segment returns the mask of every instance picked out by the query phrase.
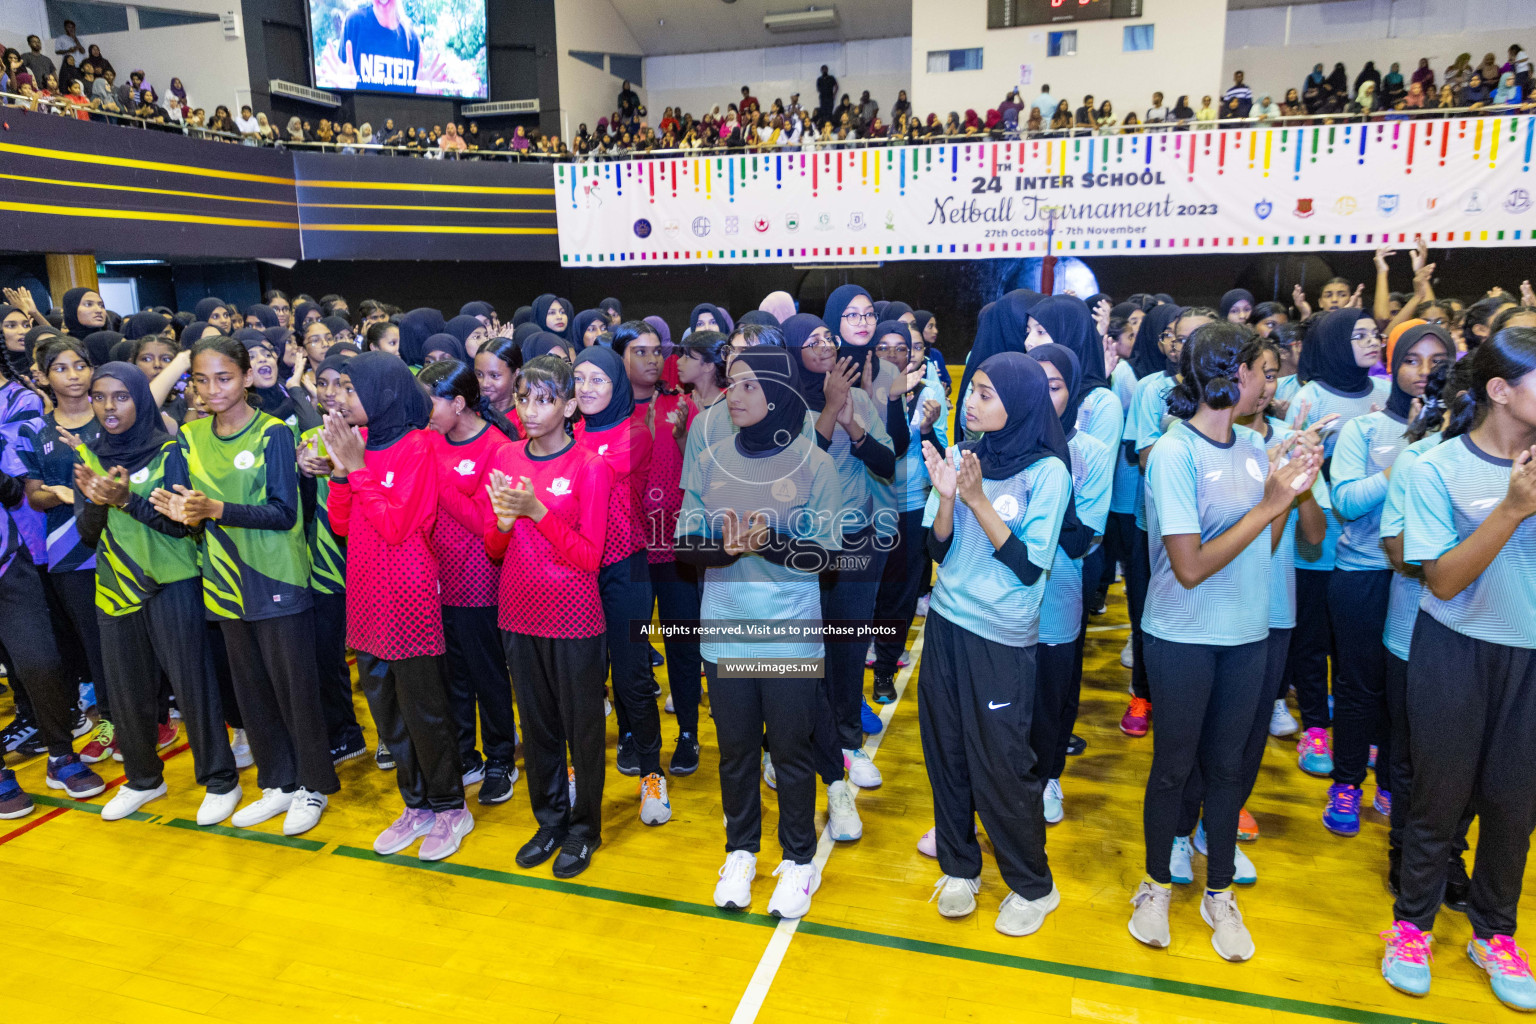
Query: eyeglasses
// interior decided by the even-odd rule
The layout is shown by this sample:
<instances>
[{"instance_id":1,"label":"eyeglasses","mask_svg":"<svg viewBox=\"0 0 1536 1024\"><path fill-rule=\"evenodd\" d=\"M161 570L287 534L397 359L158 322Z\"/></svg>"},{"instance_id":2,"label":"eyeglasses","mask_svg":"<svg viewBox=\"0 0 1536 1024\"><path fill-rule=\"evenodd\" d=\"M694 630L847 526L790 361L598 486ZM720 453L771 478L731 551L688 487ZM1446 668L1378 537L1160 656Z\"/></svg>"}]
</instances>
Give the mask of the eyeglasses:
<instances>
[{"instance_id":1,"label":"eyeglasses","mask_svg":"<svg viewBox=\"0 0 1536 1024\"><path fill-rule=\"evenodd\" d=\"M842 318L854 323L863 322L872 322L877 320L877 316L873 310L868 312L848 312L844 314Z\"/></svg>"},{"instance_id":2,"label":"eyeglasses","mask_svg":"<svg viewBox=\"0 0 1536 1024\"><path fill-rule=\"evenodd\" d=\"M575 384L579 386L598 387L609 386L612 382L606 377L599 375L591 375L593 376L579 377L574 378Z\"/></svg>"},{"instance_id":3,"label":"eyeglasses","mask_svg":"<svg viewBox=\"0 0 1536 1024\"><path fill-rule=\"evenodd\" d=\"M813 337L808 339L803 343L802 347L808 349L827 349L836 347L836 343L829 338L823 337Z\"/></svg>"},{"instance_id":4,"label":"eyeglasses","mask_svg":"<svg viewBox=\"0 0 1536 1024\"><path fill-rule=\"evenodd\" d=\"M885 344L877 345L875 350L877 354L907 354L910 350L910 346L903 344L897 344L893 345Z\"/></svg>"},{"instance_id":5,"label":"eyeglasses","mask_svg":"<svg viewBox=\"0 0 1536 1024\"><path fill-rule=\"evenodd\" d=\"M1355 342L1370 341L1374 340L1379 341L1382 337L1379 331L1373 329L1371 330L1353 332L1350 339Z\"/></svg>"}]
</instances>

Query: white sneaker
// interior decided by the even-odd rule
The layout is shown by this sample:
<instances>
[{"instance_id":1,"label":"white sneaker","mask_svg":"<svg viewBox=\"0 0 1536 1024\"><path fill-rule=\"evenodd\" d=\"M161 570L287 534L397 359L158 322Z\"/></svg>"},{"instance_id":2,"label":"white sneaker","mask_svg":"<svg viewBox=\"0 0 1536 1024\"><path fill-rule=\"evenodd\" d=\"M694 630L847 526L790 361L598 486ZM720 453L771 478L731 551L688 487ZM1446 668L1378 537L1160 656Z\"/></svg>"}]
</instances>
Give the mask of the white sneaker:
<instances>
[{"instance_id":1,"label":"white sneaker","mask_svg":"<svg viewBox=\"0 0 1536 1024\"><path fill-rule=\"evenodd\" d=\"M1031 934L1041 927L1047 915L1060 905L1060 893L1054 885L1046 896L1032 900L1027 899L1014 892L1010 891L1001 904L995 924L996 930L1007 935L1019 937Z\"/></svg>"},{"instance_id":2,"label":"white sneaker","mask_svg":"<svg viewBox=\"0 0 1536 1024\"><path fill-rule=\"evenodd\" d=\"M757 863L755 854L746 850L735 850L730 853L719 871L719 881L714 891L714 902L717 907L730 910L747 910L751 903L751 883L755 877Z\"/></svg>"},{"instance_id":3,"label":"white sneaker","mask_svg":"<svg viewBox=\"0 0 1536 1024\"><path fill-rule=\"evenodd\" d=\"M292 795L291 802L284 820L283 833L287 836L296 836L308 831L318 824L322 813L328 805L328 797L324 794L307 790L300 786Z\"/></svg>"},{"instance_id":4,"label":"white sneaker","mask_svg":"<svg viewBox=\"0 0 1536 1024\"><path fill-rule=\"evenodd\" d=\"M1139 886L1131 901L1134 908L1128 927L1133 937L1144 944L1158 948L1166 948L1171 942L1169 927L1169 906L1171 899L1171 890L1144 880Z\"/></svg>"},{"instance_id":5,"label":"white sneaker","mask_svg":"<svg viewBox=\"0 0 1536 1024\"><path fill-rule=\"evenodd\" d=\"M1058 779L1051 779L1046 784L1043 791L1044 820L1051 825L1060 822L1064 816L1062 790Z\"/></svg>"},{"instance_id":6,"label":"white sneaker","mask_svg":"<svg viewBox=\"0 0 1536 1024\"><path fill-rule=\"evenodd\" d=\"M796 919L804 916L811 908L811 897L818 890L821 880L821 870L813 863L801 865L785 859L774 872L779 879L768 906L768 912L771 916L783 919Z\"/></svg>"},{"instance_id":7,"label":"white sneaker","mask_svg":"<svg viewBox=\"0 0 1536 1024\"><path fill-rule=\"evenodd\" d=\"M1201 904L1201 917L1213 929L1212 940L1213 948L1226 960L1238 962L1253 958L1255 947L1250 934L1244 923L1234 895L1230 892L1208 893L1203 898Z\"/></svg>"},{"instance_id":8,"label":"white sneaker","mask_svg":"<svg viewBox=\"0 0 1536 1024\"><path fill-rule=\"evenodd\" d=\"M873 666L875 662L875 646L872 641L868 646L866 653L865 663L865 667L869 668Z\"/></svg>"},{"instance_id":9,"label":"white sneaker","mask_svg":"<svg viewBox=\"0 0 1536 1024\"><path fill-rule=\"evenodd\" d=\"M639 812L640 819L644 824L654 826L666 823L672 817L672 810L668 797L666 780L660 773L652 773L642 778L640 784L641 805Z\"/></svg>"},{"instance_id":10,"label":"white sneaker","mask_svg":"<svg viewBox=\"0 0 1536 1024\"><path fill-rule=\"evenodd\" d=\"M971 879L942 875L936 883L930 901L936 898L938 903L937 909L941 916L948 918L960 918L970 915L976 908L975 896L980 890L980 877Z\"/></svg>"},{"instance_id":11,"label":"white sneaker","mask_svg":"<svg viewBox=\"0 0 1536 1024\"><path fill-rule=\"evenodd\" d=\"M848 772L848 779L853 785L864 789L881 787L883 780L879 770L862 747L856 750L843 749L845 767Z\"/></svg>"},{"instance_id":12,"label":"white sneaker","mask_svg":"<svg viewBox=\"0 0 1536 1024\"><path fill-rule=\"evenodd\" d=\"M258 799L235 812L231 820L232 825L243 828L258 824L288 810L292 803L294 794L283 792L279 789L271 788L262 790L262 795Z\"/></svg>"},{"instance_id":13,"label":"white sneaker","mask_svg":"<svg viewBox=\"0 0 1536 1024\"><path fill-rule=\"evenodd\" d=\"M671 714L675 714L675 705L673 695L669 690L665 703L664 708L665 713Z\"/></svg>"},{"instance_id":14,"label":"white sneaker","mask_svg":"<svg viewBox=\"0 0 1536 1024\"><path fill-rule=\"evenodd\" d=\"M1297 721L1290 713L1284 699L1275 700L1269 728L1269 735L1276 737L1286 737L1295 734L1299 728Z\"/></svg>"},{"instance_id":15,"label":"white sneaker","mask_svg":"<svg viewBox=\"0 0 1536 1024\"><path fill-rule=\"evenodd\" d=\"M1120 654L1120 664L1127 669L1133 668L1134 664L1133 649L1132 641L1128 638Z\"/></svg>"},{"instance_id":16,"label":"white sneaker","mask_svg":"<svg viewBox=\"0 0 1536 1024\"><path fill-rule=\"evenodd\" d=\"M605 718L612 716L613 706L611 700L605 697L604 702L604 706Z\"/></svg>"},{"instance_id":17,"label":"white sneaker","mask_svg":"<svg viewBox=\"0 0 1536 1024\"><path fill-rule=\"evenodd\" d=\"M168 790L164 781L152 790L136 790L124 785L102 808L100 817L105 821L114 821L127 817L137 811L149 802L165 796Z\"/></svg>"},{"instance_id":18,"label":"white sneaker","mask_svg":"<svg viewBox=\"0 0 1536 1024\"><path fill-rule=\"evenodd\" d=\"M1257 875L1255 866L1239 845L1234 850L1234 872L1233 883L1241 885L1251 885L1256 883ZM1202 820L1191 840L1191 844L1195 852L1208 857L1207 839Z\"/></svg>"},{"instance_id":19,"label":"white sneaker","mask_svg":"<svg viewBox=\"0 0 1536 1024\"><path fill-rule=\"evenodd\" d=\"M827 786L827 797L828 813L827 828L832 838L837 841L852 841L860 839L862 835L862 822L856 808L853 790L845 780L837 780Z\"/></svg>"},{"instance_id":20,"label":"white sneaker","mask_svg":"<svg viewBox=\"0 0 1536 1024\"><path fill-rule=\"evenodd\" d=\"M249 746L245 729L235 729L233 733L231 748L237 769L244 769L254 764L254 759Z\"/></svg>"},{"instance_id":21,"label":"white sneaker","mask_svg":"<svg viewBox=\"0 0 1536 1024\"><path fill-rule=\"evenodd\" d=\"M199 826L207 826L219 824L229 819L239 805L244 792L237 786L226 793L218 794L207 792L196 815L196 821Z\"/></svg>"},{"instance_id":22,"label":"white sneaker","mask_svg":"<svg viewBox=\"0 0 1536 1024\"><path fill-rule=\"evenodd\" d=\"M929 614L930 598L928 595L922 595L917 602L915 612L915 617L925 617Z\"/></svg>"},{"instance_id":23,"label":"white sneaker","mask_svg":"<svg viewBox=\"0 0 1536 1024\"><path fill-rule=\"evenodd\" d=\"M1181 884L1189 884L1193 881L1192 858L1192 846L1189 837L1179 836L1174 839L1170 857L1170 875L1172 883Z\"/></svg>"},{"instance_id":24,"label":"white sneaker","mask_svg":"<svg viewBox=\"0 0 1536 1024\"><path fill-rule=\"evenodd\" d=\"M772 763L770 754L765 752L761 758L763 780L770 789L776 790L776 772Z\"/></svg>"}]
</instances>

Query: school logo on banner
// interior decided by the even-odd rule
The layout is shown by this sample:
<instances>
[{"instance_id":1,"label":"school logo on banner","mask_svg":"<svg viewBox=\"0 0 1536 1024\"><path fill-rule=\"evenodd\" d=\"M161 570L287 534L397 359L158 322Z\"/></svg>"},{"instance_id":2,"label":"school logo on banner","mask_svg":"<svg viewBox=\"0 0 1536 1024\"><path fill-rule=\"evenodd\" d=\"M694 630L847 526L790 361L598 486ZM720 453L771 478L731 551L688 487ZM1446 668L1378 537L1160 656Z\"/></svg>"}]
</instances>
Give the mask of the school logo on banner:
<instances>
[{"instance_id":1,"label":"school logo on banner","mask_svg":"<svg viewBox=\"0 0 1536 1024\"><path fill-rule=\"evenodd\" d=\"M711 223L708 217L700 215L692 220L692 231L696 236L701 238L706 236L710 233L711 227Z\"/></svg>"},{"instance_id":2,"label":"school logo on banner","mask_svg":"<svg viewBox=\"0 0 1536 1024\"><path fill-rule=\"evenodd\" d=\"M1465 209L1465 213L1475 213L1482 212L1483 208L1482 193L1477 189L1473 189L1468 193L1468 197Z\"/></svg>"},{"instance_id":3,"label":"school logo on banner","mask_svg":"<svg viewBox=\"0 0 1536 1024\"><path fill-rule=\"evenodd\" d=\"M865 215L860 211L855 211L850 214L848 226L851 230L862 230L866 225Z\"/></svg>"},{"instance_id":4,"label":"school logo on banner","mask_svg":"<svg viewBox=\"0 0 1536 1024\"><path fill-rule=\"evenodd\" d=\"M800 221L798 213L787 213L785 219L786 229L792 232L798 231L800 225Z\"/></svg>"},{"instance_id":5,"label":"school logo on banner","mask_svg":"<svg viewBox=\"0 0 1536 1024\"><path fill-rule=\"evenodd\" d=\"M754 229L759 233L763 233L767 231L772 223L766 218L758 218L754 223Z\"/></svg>"},{"instance_id":6,"label":"school logo on banner","mask_svg":"<svg viewBox=\"0 0 1536 1024\"><path fill-rule=\"evenodd\" d=\"M1254 204L1254 211L1260 220L1265 220L1271 215L1273 208L1271 201L1266 198L1259 201Z\"/></svg>"},{"instance_id":7,"label":"school logo on banner","mask_svg":"<svg viewBox=\"0 0 1536 1024\"><path fill-rule=\"evenodd\" d=\"M1303 218L1308 218L1312 216L1314 212L1312 198L1298 198L1295 209L1293 212L1296 217Z\"/></svg>"},{"instance_id":8,"label":"school logo on banner","mask_svg":"<svg viewBox=\"0 0 1536 1024\"><path fill-rule=\"evenodd\" d=\"M636 237L643 239L648 238L652 232L652 224L648 219L640 218L635 221L633 225L633 232Z\"/></svg>"},{"instance_id":9,"label":"school logo on banner","mask_svg":"<svg viewBox=\"0 0 1536 1024\"><path fill-rule=\"evenodd\" d=\"M1528 191L1523 188L1516 188L1511 191L1503 204L1506 211L1513 213L1523 213L1531 208L1532 202Z\"/></svg>"},{"instance_id":10,"label":"school logo on banner","mask_svg":"<svg viewBox=\"0 0 1536 1024\"><path fill-rule=\"evenodd\" d=\"M1396 213L1399 208L1400 202L1400 194L1382 194L1378 196L1378 209L1381 214L1389 217Z\"/></svg>"},{"instance_id":11,"label":"school logo on banner","mask_svg":"<svg viewBox=\"0 0 1536 1024\"><path fill-rule=\"evenodd\" d=\"M728 235L735 235L739 233L739 217L732 215L724 218L724 233Z\"/></svg>"},{"instance_id":12,"label":"school logo on banner","mask_svg":"<svg viewBox=\"0 0 1536 1024\"><path fill-rule=\"evenodd\" d=\"M1352 215L1358 211L1358 203L1355 197L1351 196L1342 196L1334 203L1334 212L1339 215L1347 216Z\"/></svg>"}]
</instances>

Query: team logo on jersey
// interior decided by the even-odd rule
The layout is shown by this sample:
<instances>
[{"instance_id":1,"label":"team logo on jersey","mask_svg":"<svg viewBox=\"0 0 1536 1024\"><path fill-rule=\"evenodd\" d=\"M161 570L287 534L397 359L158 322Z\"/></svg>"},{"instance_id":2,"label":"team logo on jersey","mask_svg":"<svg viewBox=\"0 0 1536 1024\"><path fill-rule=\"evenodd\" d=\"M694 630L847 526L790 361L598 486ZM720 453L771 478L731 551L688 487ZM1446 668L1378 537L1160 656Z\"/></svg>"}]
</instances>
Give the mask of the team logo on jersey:
<instances>
[{"instance_id":1,"label":"team logo on jersey","mask_svg":"<svg viewBox=\"0 0 1536 1024\"><path fill-rule=\"evenodd\" d=\"M238 453L233 460L234 467L241 470L246 470L252 468L255 464L256 460L255 455L251 452L247 450Z\"/></svg>"},{"instance_id":2,"label":"team logo on jersey","mask_svg":"<svg viewBox=\"0 0 1536 1024\"><path fill-rule=\"evenodd\" d=\"M780 478L771 485L770 491L775 500L786 503L794 501L798 495L798 489L793 480L786 478Z\"/></svg>"},{"instance_id":3,"label":"team logo on jersey","mask_svg":"<svg viewBox=\"0 0 1536 1024\"><path fill-rule=\"evenodd\" d=\"M1206 472L1203 477L1203 481L1207 483L1214 483L1220 480L1223 475L1223 471L1219 469Z\"/></svg>"},{"instance_id":4,"label":"team logo on jersey","mask_svg":"<svg viewBox=\"0 0 1536 1024\"><path fill-rule=\"evenodd\" d=\"M992 504L994 509L999 516L1005 520L1011 519L1017 516L1019 510L1016 498L1010 494L1005 494L998 497Z\"/></svg>"},{"instance_id":5,"label":"team logo on jersey","mask_svg":"<svg viewBox=\"0 0 1536 1024\"><path fill-rule=\"evenodd\" d=\"M145 466L131 475L129 479L132 484L142 484L147 482L150 474L149 467Z\"/></svg>"},{"instance_id":6,"label":"team logo on jersey","mask_svg":"<svg viewBox=\"0 0 1536 1024\"><path fill-rule=\"evenodd\" d=\"M602 444L597 450L598 455L604 455L609 447L608 444Z\"/></svg>"},{"instance_id":7,"label":"team logo on jersey","mask_svg":"<svg viewBox=\"0 0 1536 1024\"><path fill-rule=\"evenodd\" d=\"M1481 511L1489 509L1498 503L1501 499L1497 497L1492 497L1481 499L1469 503L1469 507L1475 510Z\"/></svg>"},{"instance_id":8,"label":"team logo on jersey","mask_svg":"<svg viewBox=\"0 0 1536 1024\"><path fill-rule=\"evenodd\" d=\"M572 490L569 479L562 477L553 479L548 488L549 493L556 496L562 496L570 494Z\"/></svg>"},{"instance_id":9,"label":"team logo on jersey","mask_svg":"<svg viewBox=\"0 0 1536 1024\"><path fill-rule=\"evenodd\" d=\"M382 482L382 486L389 488L393 487L395 473L392 471L388 471L385 476L384 480Z\"/></svg>"},{"instance_id":10,"label":"team logo on jersey","mask_svg":"<svg viewBox=\"0 0 1536 1024\"><path fill-rule=\"evenodd\" d=\"M475 471L476 465L472 460L464 459L458 465L454 467L454 471L462 476L466 476L472 475Z\"/></svg>"},{"instance_id":11,"label":"team logo on jersey","mask_svg":"<svg viewBox=\"0 0 1536 1024\"><path fill-rule=\"evenodd\" d=\"M1245 466L1246 470L1250 477L1259 482L1263 483L1265 479L1264 475L1255 458L1249 457L1246 461Z\"/></svg>"}]
</instances>

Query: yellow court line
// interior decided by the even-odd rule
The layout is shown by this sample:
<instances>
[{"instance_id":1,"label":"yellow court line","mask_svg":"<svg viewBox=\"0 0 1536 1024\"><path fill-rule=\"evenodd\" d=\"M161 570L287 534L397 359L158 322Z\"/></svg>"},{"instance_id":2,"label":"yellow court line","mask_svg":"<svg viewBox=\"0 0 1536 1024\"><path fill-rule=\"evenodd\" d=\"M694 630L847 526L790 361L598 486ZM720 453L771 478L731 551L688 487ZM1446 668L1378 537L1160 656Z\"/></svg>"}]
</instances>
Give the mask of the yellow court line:
<instances>
[{"instance_id":1,"label":"yellow court line","mask_svg":"<svg viewBox=\"0 0 1536 1024\"><path fill-rule=\"evenodd\" d=\"M182 190L165 189L94 182L84 182L57 180L23 175L7 174L0 174L0 179L21 181L71 187L89 188L216 200L274 205L294 207L296 203L280 200L233 196L226 196Z\"/></svg>"},{"instance_id":2,"label":"yellow court line","mask_svg":"<svg viewBox=\"0 0 1536 1024\"><path fill-rule=\"evenodd\" d=\"M289 178L187 166L161 162L48 149L0 142L0 151L57 160L177 173L252 182L293 186L295 181Z\"/></svg>"},{"instance_id":3,"label":"yellow court line","mask_svg":"<svg viewBox=\"0 0 1536 1024\"><path fill-rule=\"evenodd\" d=\"M337 224L306 224L302 227L305 232L320 231L394 232L407 233L486 234L557 234L557 228L464 226L440 225L397 225L379 224L359 225Z\"/></svg>"},{"instance_id":4,"label":"yellow court line","mask_svg":"<svg viewBox=\"0 0 1536 1024\"><path fill-rule=\"evenodd\" d=\"M221 226L266 228L298 230L300 225L294 222L290 222L143 211L79 207L65 207L53 205L9 202L0 201L0 210L28 213L80 217L202 224Z\"/></svg>"},{"instance_id":5,"label":"yellow court line","mask_svg":"<svg viewBox=\"0 0 1536 1024\"><path fill-rule=\"evenodd\" d=\"M477 213L496 214L555 214L554 209L500 208L399 204L308 203L299 203L298 207L314 209L355 209Z\"/></svg>"},{"instance_id":6,"label":"yellow court line","mask_svg":"<svg viewBox=\"0 0 1536 1024\"><path fill-rule=\"evenodd\" d=\"M449 192L475 194L518 195L556 195L553 188L504 187L500 186L475 186L448 184L363 181L311 180L301 179L297 184L303 187L403 191Z\"/></svg>"}]
</instances>

